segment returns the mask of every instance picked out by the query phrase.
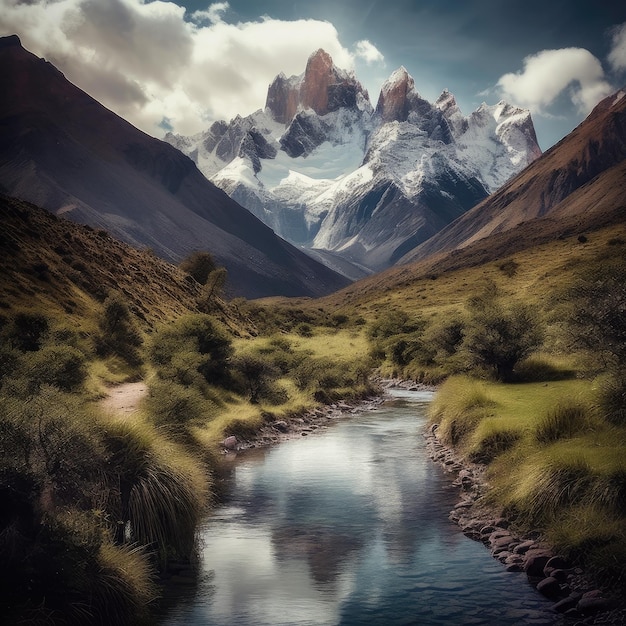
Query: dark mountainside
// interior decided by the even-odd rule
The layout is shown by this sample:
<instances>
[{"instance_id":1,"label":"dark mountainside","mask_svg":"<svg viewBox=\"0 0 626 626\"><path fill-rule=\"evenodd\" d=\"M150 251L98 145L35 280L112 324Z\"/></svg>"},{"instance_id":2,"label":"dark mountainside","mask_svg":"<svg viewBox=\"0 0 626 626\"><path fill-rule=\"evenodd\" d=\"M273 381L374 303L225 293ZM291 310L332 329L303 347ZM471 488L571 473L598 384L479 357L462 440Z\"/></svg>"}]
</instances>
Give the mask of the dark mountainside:
<instances>
[{"instance_id":1,"label":"dark mountainside","mask_svg":"<svg viewBox=\"0 0 626 626\"><path fill-rule=\"evenodd\" d=\"M485 248L490 244L480 240L498 234L501 241L509 240L512 246L524 245L519 232L538 231L544 237L560 236L568 224L576 223L580 231L616 221L623 221L626 215L626 98L623 90L600 102L588 117L572 132L500 189L402 259L403 263L424 259L438 253L463 248L477 242ZM514 230L520 225L525 226L525 230Z\"/></svg>"},{"instance_id":2,"label":"dark mountainside","mask_svg":"<svg viewBox=\"0 0 626 626\"><path fill-rule=\"evenodd\" d=\"M113 113L66 80L55 67L25 50L16 35L0 39L0 69L4 87L0 95L0 190L75 221L106 229L112 235L137 247L149 247L166 260L177 261L193 250L208 250L229 270L229 292L250 297L273 295L324 295L346 285L349 281L315 261L278 237L266 226L208 181L188 158L166 143L148 136Z\"/></svg>"}]
</instances>

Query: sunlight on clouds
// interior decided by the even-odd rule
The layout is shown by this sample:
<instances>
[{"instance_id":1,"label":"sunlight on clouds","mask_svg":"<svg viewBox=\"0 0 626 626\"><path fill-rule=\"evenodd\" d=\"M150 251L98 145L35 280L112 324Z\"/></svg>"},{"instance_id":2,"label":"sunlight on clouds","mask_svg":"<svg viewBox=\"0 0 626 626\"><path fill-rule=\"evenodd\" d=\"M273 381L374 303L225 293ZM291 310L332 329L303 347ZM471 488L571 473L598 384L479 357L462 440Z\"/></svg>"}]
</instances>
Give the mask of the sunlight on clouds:
<instances>
[{"instance_id":1,"label":"sunlight on clouds","mask_svg":"<svg viewBox=\"0 0 626 626\"><path fill-rule=\"evenodd\" d=\"M504 74L496 84L504 97L518 105L529 108L535 112L545 114L560 94L566 91L581 113L589 113L598 101L613 92L613 88L605 78L600 61L587 50L579 48L566 48L557 50L545 50L525 58L523 62L524 67L521 72Z\"/></svg>"},{"instance_id":2,"label":"sunlight on clouds","mask_svg":"<svg viewBox=\"0 0 626 626\"><path fill-rule=\"evenodd\" d=\"M626 22L612 29L612 49L608 56L608 59L611 66L615 71L621 71L626 70Z\"/></svg>"},{"instance_id":3,"label":"sunlight on clouds","mask_svg":"<svg viewBox=\"0 0 626 626\"><path fill-rule=\"evenodd\" d=\"M383 59L380 53L369 41L358 42L353 53L341 44L336 28L329 22L317 20L282 21L265 17L251 22L227 23L224 18L230 7L228 2L217 2L186 17L185 8L173 2L133 0L62 0L52 3L42 0L20 3L10 0L0 0L0 33L17 33L28 50L51 61L72 81L102 103L148 133L162 135L162 119L167 118L178 133L191 134L206 129L210 121L248 114L264 106L268 86L277 74L298 75L304 71L308 57L320 47L325 49L341 69L352 70L357 58L371 64Z\"/></svg>"}]
</instances>

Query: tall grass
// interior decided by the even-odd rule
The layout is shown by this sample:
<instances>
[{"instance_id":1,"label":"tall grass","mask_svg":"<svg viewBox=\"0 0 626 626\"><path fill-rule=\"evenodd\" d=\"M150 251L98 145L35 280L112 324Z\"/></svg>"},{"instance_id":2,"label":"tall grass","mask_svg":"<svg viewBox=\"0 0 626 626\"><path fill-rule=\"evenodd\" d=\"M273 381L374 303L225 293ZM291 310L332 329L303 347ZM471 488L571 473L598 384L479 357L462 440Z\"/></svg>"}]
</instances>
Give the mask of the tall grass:
<instances>
[{"instance_id":1,"label":"tall grass","mask_svg":"<svg viewBox=\"0 0 626 626\"><path fill-rule=\"evenodd\" d=\"M107 428L105 443L111 455L107 470L108 478L112 488L110 506L116 514L115 519L120 521L124 526L129 525L129 530L123 538L146 546L157 554L163 564L171 556L188 557L194 553L196 526L207 502L209 488L208 473L198 459L192 458L181 448L159 436L149 425L124 421L113 423ZM122 529L118 529L118 541L121 537Z\"/></svg>"},{"instance_id":2,"label":"tall grass","mask_svg":"<svg viewBox=\"0 0 626 626\"><path fill-rule=\"evenodd\" d=\"M583 431L591 426L588 413L589 409L581 404L570 401L568 402L562 402L551 408L537 424L535 435L537 440L541 443L550 443L565 438L569 438Z\"/></svg>"},{"instance_id":3,"label":"tall grass","mask_svg":"<svg viewBox=\"0 0 626 626\"><path fill-rule=\"evenodd\" d=\"M464 377L456 376L448 379L440 388L431 406L430 413L430 421L439 423L438 434L445 443L452 445L464 445L482 419L493 415L497 405L487 392L485 385L481 382Z\"/></svg>"},{"instance_id":4,"label":"tall grass","mask_svg":"<svg viewBox=\"0 0 626 626\"><path fill-rule=\"evenodd\" d=\"M130 545L115 545L106 541L100 547L98 558L98 570L97 583L93 589L93 613L97 615L100 623L116 624L122 626L140 624L150 624L149 608L159 595L155 583L155 570L144 548Z\"/></svg>"}]
</instances>

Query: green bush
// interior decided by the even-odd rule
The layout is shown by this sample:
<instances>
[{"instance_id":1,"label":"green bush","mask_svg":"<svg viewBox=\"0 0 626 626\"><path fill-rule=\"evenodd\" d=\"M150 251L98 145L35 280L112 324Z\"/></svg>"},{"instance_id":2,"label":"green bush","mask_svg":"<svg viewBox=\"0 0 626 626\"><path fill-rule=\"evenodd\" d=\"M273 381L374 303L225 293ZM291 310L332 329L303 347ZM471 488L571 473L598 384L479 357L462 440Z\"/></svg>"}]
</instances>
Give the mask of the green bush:
<instances>
[{"instance_id":1,"label":"green bush","mask_svg":"<svg viewBox=\"0 0 626 626\"><path fill-rule=\"evenodd\" d=\"M170 380L156 380L151 383L147 400L147 410L154 423L161 426L181 426L192 420L208 417L207 412L208 404L197 387L185 386Z\"/></svg>"},{"instance_id":2,"label":"green bush","mask_svg":"<svg viewBox=\"0 0 626 626\"><path fill-rule=\"evenodd\" d=\"M593 352L603 354L606 364L622 371L626 365L626 282L623 278L626 274L626 261L621 254L614 259L604 260L584 269L570 292L572 307L569 319L569 325L576 344Z\"/></svg>"},{"instance_id":3,"label":"green bush","mask_svg":"<svg viewBox=\"0 0 626 626\"><path fill-rule=\"evenodd\" d=\"M59 346L51 345L42 348L36 352L31 353L24 357L21 370L25 376L27 375L30 382L31 388L38 388L44 385L51 385L68 392L79 390L87 375L84 355L76 349L69 346Z\"/></svg>"},{"instance_id":4,"label":"green bush","mask_svg":"<svg viewBox=\"0 0 626 626\"><path fill-rule=\"evenodd\" d=\"M49 321L47 317L42 314L36 313L17 313L14 317L9 325L4 329L9 344L18 350L25 352L35 351L39 350L49 330Z\"/></svg>"},{"instance_id":5,"label":"green bush","mask_svg":"<svg viewBox=\"0 0 626 626\"><path fill-rule=\"evenodd\" d=\"M453 318L433 326L427 331L426 341L433 346L436 351L442 353L445 357L449 357L457 353L463 342L465 334L465 325L461 319Z\"/></svg>"},{"instance_id":6,"label":"green bush","mask_svg":"<svg viewBox=\"0 0 626 626\"><path fill-rule=\"evenodd\" d=\"M426 324L422 317L418 315L410 317L405 311L399 310L390 310L384 317L380 318L369 326L368 331L368 335L370 339L386 339L390 337L404 334L421 333L424 329Z\"/></svg>"},{"instance_id":7,"label":"green bush","mask_svg":"<svg viewBox=\"0 0 626 626\"><path fill-rule=\"evenodd\" d=\"M129 364L135 366L141 363L139 348L143 344L143 340L133 318L127 303L120 294L114 293L106 298L99 324L100 333L96 340L96 350L100 355L105 356L112 354L119 356Z\"/></svg>"},{"instance_id":8,"label":"green bush","mask_svg":"<svg viewBox=\"0 0 626 626\"><path fill-rule=\"evenodd\" d=\"M263 399L279 398L274 383L280 375L280 370L265 358L251 354L243 354L234 358L231 362L235 376L238 376L241 382L242 391L247 394L251 403L257 403Z\"/></svg>"},{"instance_id":9,"label":"green bush","mask_svg":"<svg viewBox=\"0 0 626 626\"><path fill-rule=\"evenodd\" d=\"M520 303L503 304L494 299L470 310L470 317L465 335L464 347L469 357L470 365L491 371L497 379L504 381L512 380L514 367L542 344L543 333L537 314L531 307Z\"/></svg>"},{"instance_id":10,"label":"green bush","mask_svg":"<svg viewBox=\"0 0 626 626\"><path fill-rule=\"evenodd\" d=\"M173 323L158 330L153 339L150 352L152 362L156 365L159 376L177 380L183 384L194 384L191 371L200 373L206 382L213 384L226 384L229 380L228 360L233 351L230 338L218 323L207 314L190 314L181 317ZM189 366L184 366L187 361Z\"/></svg>"}]
</instances>

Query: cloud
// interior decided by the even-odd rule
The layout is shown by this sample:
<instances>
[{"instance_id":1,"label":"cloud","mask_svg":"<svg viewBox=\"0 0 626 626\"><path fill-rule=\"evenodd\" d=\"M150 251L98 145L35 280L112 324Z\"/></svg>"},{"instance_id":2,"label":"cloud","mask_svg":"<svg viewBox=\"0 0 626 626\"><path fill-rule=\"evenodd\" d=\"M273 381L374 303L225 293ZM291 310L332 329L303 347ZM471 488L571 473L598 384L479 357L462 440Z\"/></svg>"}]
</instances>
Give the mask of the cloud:
<instances>
[{"instance_id":1,"label":"cloud","mask_svg":"<svg viewBox=\"0 0 626 626\"><path fill-rule=\"evenodd\" d=\"M192 13L191 17L194 22L200 23L204 21L207 21L211 23L217 23L222 22L222 14L230 8L229 2L219 2L211 5L204 11L196 11Z\"/></svg>"},{"instance_id":2,"label":"cloud","mask_svg":"<svg viewBox=\"0 0 626 626\"><path fill-rule=\"evenodd\" d=\"M626 22L612 29L612 48L608 56L608 60L613 70L617 72L626 70Z\"/></svg>"},{"instance_id":3,"label":"cloud","mask_svg":"<svg viewBox=\"0 0 626 626\"><path fill-rule=\"evenodd\" d=\"M384 56L372 43L366 40L360 40L355 45L355 55L356 57L365 61L369 65L376 63L384 63Z\"/></svg>"},{"instance_id":4,"label":"cloud","mask_svg":"<svg viewBox=\"0 0 626 626\"><path fill-rule=\"evenodd\" d=\"M606 79L600 61L586 49L578 48L565 48L556 50L545 50L525 58L523 62L523 71L505 74L498 80L497 87L504 98L518 105L526 107L537 113L548 114L550 106L565 92L581 113L588 114L598 101L615 90Z\"/></svg>"},{"instance_id":5,"label":"cloud","mask_svg":"<svg viewBox=\"0 0 626 626\"><path fill-rule=\"evenodd\" d=\"M264 106L268 85L279 72L298 75L304 71L308 57L319 48L324 48L340 68L352 70L357 59L370 63L382 61L382 55L370 42L360 41L351 52L340 41L336 28L327 21L308 19L285 21L265 17L255 21L228 23L229 4L225 2L212 3L206 10L187 14L184 7L168 1L120 0L31 0L27 3L16 0L0 0L0 34L18 34L28 50L51 61L72 81L106 106L150 134L161 135L164 118L180 134L192 134L205 129L215 119L230 119L237 114L247 114Z\"/></svg>"}]
</instances>

